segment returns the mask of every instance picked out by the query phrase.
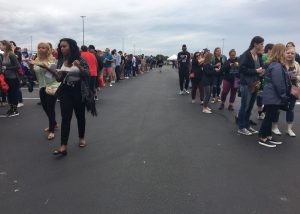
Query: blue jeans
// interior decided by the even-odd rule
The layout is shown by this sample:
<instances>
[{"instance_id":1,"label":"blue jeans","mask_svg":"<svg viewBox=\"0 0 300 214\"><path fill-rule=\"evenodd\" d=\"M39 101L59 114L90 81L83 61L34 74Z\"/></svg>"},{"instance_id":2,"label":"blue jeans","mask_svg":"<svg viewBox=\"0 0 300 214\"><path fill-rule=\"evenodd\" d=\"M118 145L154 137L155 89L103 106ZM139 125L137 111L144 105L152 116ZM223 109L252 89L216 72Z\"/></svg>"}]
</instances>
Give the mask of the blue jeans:
<instances>
[{"instance_id":1,"label":"blue jeans","mask_svg":"<svg viewBox=\"0 0 300 214\"><path fill-rule=\"evenodd\" d=\"M257 92L251 93L248 86L246 85L242 85L240 86L241 100L241 104L238 116L238 121L239 129L248 128L250 127L250 118L253 107L257 96Z\"/></svg>"},{"instance_id":2,"label":"blue jeans","mask_svg":"<svg viewBox=\"0 0 300 214\"><path fill-rule=\"evenodd\" d=\"M223 76L221 75L215 75L213 81L213 90L212 95L213 93L213 98L217 97L215 96L219 97L221 92L221 85L223 80Z\"/></svg>"}]
</instances>

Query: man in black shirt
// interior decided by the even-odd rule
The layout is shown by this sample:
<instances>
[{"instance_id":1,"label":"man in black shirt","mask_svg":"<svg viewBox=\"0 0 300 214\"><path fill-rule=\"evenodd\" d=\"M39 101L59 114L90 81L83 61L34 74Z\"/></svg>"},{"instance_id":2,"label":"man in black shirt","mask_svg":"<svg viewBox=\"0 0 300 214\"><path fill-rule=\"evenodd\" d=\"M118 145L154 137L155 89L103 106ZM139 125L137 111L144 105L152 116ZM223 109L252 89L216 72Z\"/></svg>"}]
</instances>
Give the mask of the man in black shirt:
<instances>
[{"instance_id":1,"label":"man in black shirt","mask_svg":"<svg viewBox=\"0 0 300 214\"><path fill-rule=\"evenodd\" d=\"M180 95L185 94L183 93L189 94L188 88L189 84L189 77L190 59L190 54L187 50L187 48L185 44L182 47L182 51L178 53L177 59L179 68L179 77L180 91ZM185 82L185 86L183 89L184 81Z\"/></svg>"}]
</instances>

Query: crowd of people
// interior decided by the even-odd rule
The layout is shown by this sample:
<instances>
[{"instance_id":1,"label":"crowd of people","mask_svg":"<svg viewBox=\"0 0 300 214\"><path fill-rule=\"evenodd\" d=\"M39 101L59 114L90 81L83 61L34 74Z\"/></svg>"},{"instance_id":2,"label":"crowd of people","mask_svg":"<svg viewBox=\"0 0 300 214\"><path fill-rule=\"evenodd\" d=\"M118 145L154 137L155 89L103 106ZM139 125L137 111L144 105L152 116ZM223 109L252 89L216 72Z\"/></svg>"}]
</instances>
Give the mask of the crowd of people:
<instances>
[{"instance_id":1,"label":"crowd of people","mask_svg":"<svg viewBox=\"0 0 300 214\"><path fill-rule=\"evenodd\" d=\"M53 48L50 42L42 42L38 44L36 54L29 54L27 50L19 48L14 41L0 41L0 88L1 106L8 106L6 117L14 117L20 114L18 108L23 107L21 86L27 86L29 92L32 92L35 84L38 86L40 103L48 119L48 127L44 130L47 134L47 139L52 141L55 137L55 130L59 127L56 117L55 108L58 98L59 100L61 115L61 146L52 153L55 155L66 155L72 117L74 110L78 125L79 147L86 147L85 134L85 124L86 126L85 114L86 110L94 116L97 116L96 105L100 91L107 83L110 87L122 80L132 78L149 71L156 67L161 70L163 63L162 58L150 56L127 54L121 51L113 50L106 48L104 52L97 50L94 45L84 46L79 47L75 40L67 38L63 38L59 42L58 48Z\"/></svg>"},{"instance_id":2,"label":"crowd of people","mask_svg":"<svg viewBox=\"0 0 300 214\"><path fill-rule=\"evenodd\" d=\"M291 137L297 137L293 129L295 101L300 98L300 57L296 50L293 42L289 42L285 45L281 44L267 44L264 48L264 39L259 36L255 36L252 40L248 49L238 57L236 51L233 49L229 51L229 59L222 54L221 48L215 48L212 54L208 49L190 54L187 50L186 44L182 46L182 51L178 53L177 57L179 78L180 95L186 94L190 94L189 87L189 83L191 80L191 91L192 103L196 103L196 97L197 89L199 90L201 106L203 104L203 113L211 114L212 110L209 105L219 103L219 110L223 110L228 95L230 91L228 111L234 111L234 105L237 94L241 99L240 105L236 119L239 134L249 136L255 134L259 135L258 144L272 148L283 143L271 135L283 135L278 128L279 113L284 110L286 114L287 129L286 134ZM259 131L255 130L252 126L257 124L250 117L256 101L257 105L258 119L263 120Z\"/></svg>"},{"instance_id":3,"label":"crowd of people","mask_svg":"<svg viewBox=\"0 0 300 214\"><path fill-rule=\"evenodd\" d=\"M28 53L27 49L18 48L14 41L0 41L0 84L1 106L8 106L7 117L19 116L19 108L23 106L21 86L27 86L29 92L33 92L34 84L38 85L40 101L42 107L48 119L48 127L44 130L47 134L47 139L52 141L55 137L55 131L59 126L56 119L55 106L59 98L61 114L61 146L52 153L56 155L66 155L72 117L74 110L78 125L79 147L86 147L85 134L85 111L90 112L93 116L97 116L97 111L95 106L99 96L99 92L106 84L110 87L119 82L149 71L156 66L160 73L165 60L161 57L128 54L107 48L103 51L96 49L94 45L79 47L74 39L64 38L60 40L57 48L53 48L50 42L43 42L38 44L36 54ZM178 67L180 95L185 94L189 95L191 90L192 103L196 103L196 95L198 90L203 113L209 114L213 113L211 106L218 103L220 111L224 110L227 97L230 94L227 110L234 111L235 100L237 96L241 98L240 104L236 120L239 134L248 136L258 134L259 138L258 144L272 148L283 143L275 139L273 135L283 135L278 127L279 115L282 110L286 112L287 129L286 134L291 137L296 137L293 127L295 104L300 95L300 56L296 51L294 43L290 42L285 45L281 44L267 44L264 48L264 39L258 35L252 39L248 49L238 57L237 52L233 49L229 51L228 58L222 54L221 48L217 47L212 53L207 49L190 54L186 45L182 45L182 51L178 53L176 66L174 62L172 67ZM252 127L257 124L250 119L256 101L258 118L262 121L259 132Z\"/></svg>"}]
</instances>

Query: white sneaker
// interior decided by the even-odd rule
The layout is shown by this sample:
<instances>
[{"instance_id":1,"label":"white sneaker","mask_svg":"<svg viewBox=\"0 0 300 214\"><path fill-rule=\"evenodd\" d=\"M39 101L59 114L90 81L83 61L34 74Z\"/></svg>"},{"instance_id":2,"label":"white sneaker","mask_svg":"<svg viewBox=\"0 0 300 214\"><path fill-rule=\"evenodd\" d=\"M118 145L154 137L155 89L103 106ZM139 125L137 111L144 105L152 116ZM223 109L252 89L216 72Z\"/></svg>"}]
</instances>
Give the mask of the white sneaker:
<instances>
[{"instance_id":1,"label":"white sneaker","mask_svg":"<svg viewBox=\"0 0 300 214\"><path fill-rule=\"evenodd\" d=\"M241 129L238 129L238 133L244 135L249 136L253 135L250 131L245 128Z\"/></svg>"},{"instance_id":2,"label":"white sneaker","mask_svg":"<svg viewBox=\"0 0 300 214\"><path fill-rule=\"evenodd\" d=\"M22 103L18 103L17 108L23 107L25 105Z\"/></svg>"},{"instance_id":3,"label":"white sneaker","mask_svg":"<svg viewBox=\"0 0 300 214\"><path fill-rule=\"evenodd\" d=\"M192 100L192 104L195 104L197 102L194 100Z\"/></svg>"},{"instance_id":4,"label":"white sneaker","mask_svg":"<svg viewBox=\"0 0 300 214\"><path fill-rule=\"evenodd\" d=\"M183 95L184 93L185 92L181 91L180 90L179 95Z\"/></svg>"},{"instance_id":5,"label":"white sneaker","mask_svg":"<svg viewBox=\"0 0 300 214\"><path fill-rule=\"evenodd\" d=\"M262 112L260 115L258 115L257 119L262 120L264 120L265 116L265 113Z\"/></svg>"},{"instance_id":6,"label":"white sneaker","mask_svg":"<svg viewBox=\"0 0 300 214\"><path fill-rule=\"evenodd\" d=\"M186 89L184 89L184 93L189 94L191 93Z\"/></svg>"},{"instance_id":7,"label":"white sneaker","mask_svg":"<svg viewBox=\"0 0 300 214\"><path fill-rule=\"evenodd\" d=\"M112 87L113 86L111 82L109 86Z\"/></svg>"},{"instance_id":8,"label":"white sneaker","mask_svg":"<svg viewBox=\"0 0 300 214\"><path fill-rule=\"evenodd\" d=\"M203 109L203 111L201 112L208 114L212 114L211 110L207 109Z\"/></svg>"},{"instance_id":9,"label":"white sneaker","mask_svg":"<svg viewBox=\"0 0 300 214\"><path fill-rule=\"evenodd\" d=\"M296 134L290 129L288 129L286 134L290 136L291 137L296 137Z\"/></svg>"},{"instance_id":10,"label":"white sneaker","mask_svg":"<svg viewBox=\"0 0 300 214\"><path fill-rule=\"evenodd\" d=\"M278 128L274 128L273 130L272 128L272 132L276 135L280 135L278 136L282 135L282 134Z\"/></svg>"},{"instance_id":11,"label":"white sneaker","mask_svg":"<svg viewBox=\"0 0 300 214\"><path fill-rule=\"evenodd\" d=\"M211 102L213 105L216 101L216 99L214 98L212 98Z\"/></svg>"}]
</instances>

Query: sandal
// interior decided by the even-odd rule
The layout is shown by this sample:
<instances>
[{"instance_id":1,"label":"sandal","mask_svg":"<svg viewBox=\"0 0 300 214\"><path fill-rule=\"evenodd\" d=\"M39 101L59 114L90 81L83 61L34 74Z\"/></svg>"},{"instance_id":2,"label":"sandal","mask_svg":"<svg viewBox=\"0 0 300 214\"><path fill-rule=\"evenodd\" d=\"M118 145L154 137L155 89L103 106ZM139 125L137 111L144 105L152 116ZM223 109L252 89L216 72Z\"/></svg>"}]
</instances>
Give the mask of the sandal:
<instances>
[{"instance_id":1,"label":"sandal","mask_svg":"<svg viewBox=\"0 0 300 214\"><path fill-rule=\"evenodd\" d=\"M55 138L55 134L51 132L48 134L47 140L48 139L49 140L53 140Z\"/></svg>"},{"instance_id":2,"label":"sandal","mask_svg":"<svg viewBox=\"0 0 300 214\"><path fill-rule=\"evenodd\" d=\"M45 132L49 132L49 128L45 128L44 130ZM54 129L58 129L59 127L57 123L54 128Z\"/></svg>"},{"instance_id":3,"label":"sandal","mask_svg":"<svg viewBox=\"0 0 300 214\"><path fill-rule=\"evenodd\" d=\"M64 151L59 150L55 150L53 153L53 155L60 155L64 156L67 155L67 150L62 150Z\"/></svg>"},{"instance_id":4,"label":"sandal","mask_svg":"<svg viewBox=\"0 0 300 214\"><path fill-rule=\"evenodd\" d=\"M83 148L86 147L86 143L84 139L81 139L79 142L79 147Z\"/></svg>"}]
</instances>

